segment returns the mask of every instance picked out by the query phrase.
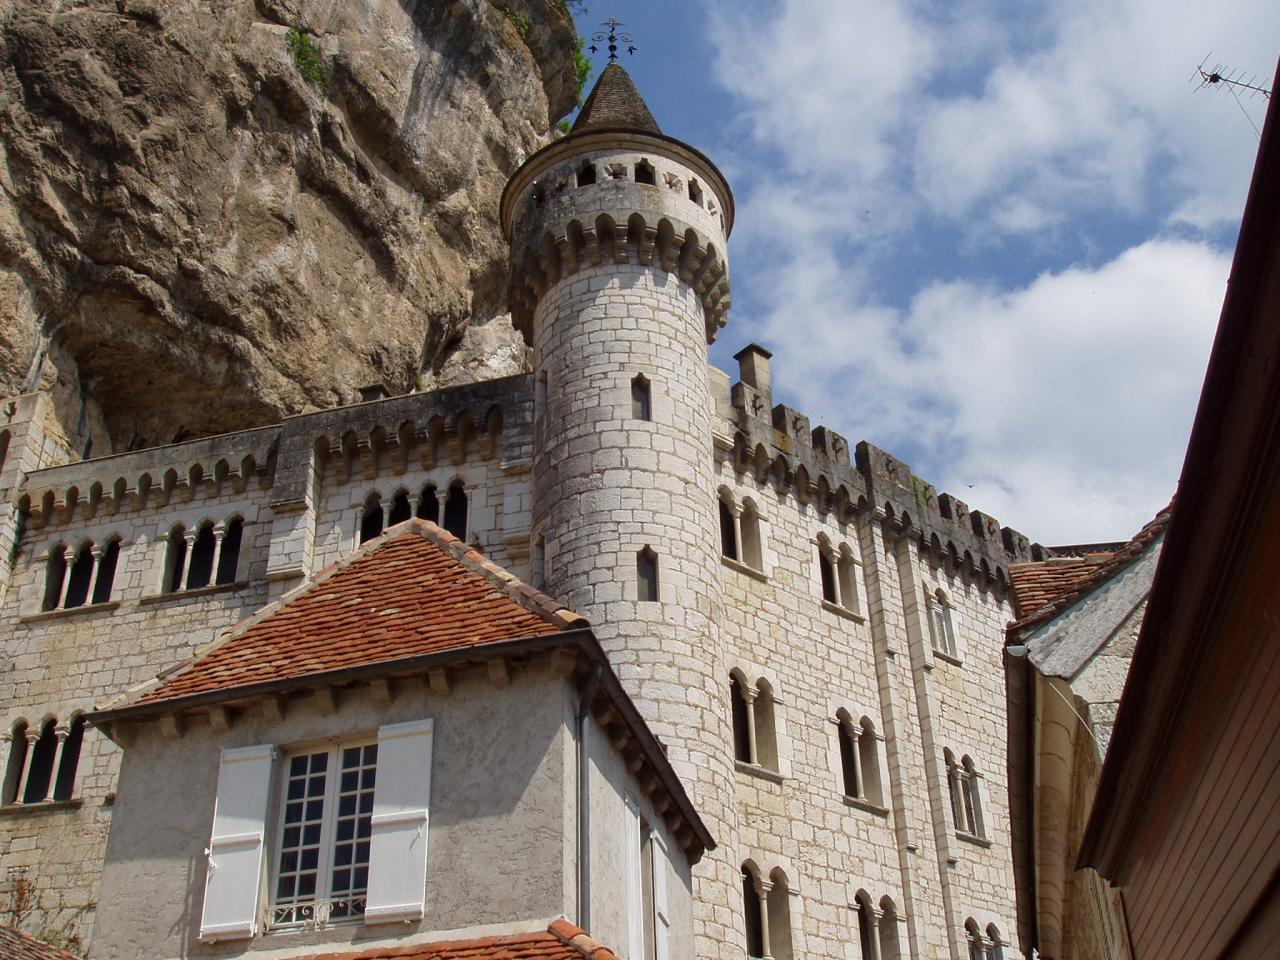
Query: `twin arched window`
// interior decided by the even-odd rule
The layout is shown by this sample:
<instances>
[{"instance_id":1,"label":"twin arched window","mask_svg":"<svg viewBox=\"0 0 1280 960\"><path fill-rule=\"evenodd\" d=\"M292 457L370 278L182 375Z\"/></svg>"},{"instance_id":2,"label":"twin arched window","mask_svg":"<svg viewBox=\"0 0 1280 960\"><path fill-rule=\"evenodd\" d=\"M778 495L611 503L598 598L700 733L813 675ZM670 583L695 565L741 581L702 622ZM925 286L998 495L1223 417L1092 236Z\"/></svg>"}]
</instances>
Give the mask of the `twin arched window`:
<instances>
[{"instance_id":1,"label":"twin arched window","mask_svg":"<svg viewBox=\"0 0 1280 960\"><path fill-rule=\"evenodd\" d=\"M865 716L855 723L847 711L842 708L837 711L836 719L843 789L847 798L880 807L884 806L884 793L881 781L879 759L879 742L872 722Z\"/></svg>"},{"instance_id":2,"label":"twin arched window","mask_svg":"<svg viewBox=\"0 0 1280 960\"><path fill-rule=\"evenodd\" d=\"M950 749L944 749L944 761L946 768L950 805L957 834L964 836L982 839L986 838L982 807L980 781L981 776L977 771L974 763L968 755L963 756L958 763Z\"/></svg>"},{"instance_id":3,"label":"twin arched window","mask_svg":"<svg viewBox=\"0 0 1280 960\"><path fill-rule=\"evenodd\" d=\"M837 550L825 533L820 533L817 538L819 579L824 602L840 607L853 614L860 615L860 606L858 590L858 571L860 563L851 547L846 543L842 543Z\"/></svg>"},{"instance_id":4,"label":"twin arched window","mask_svg":"<svg viewBox=\"0 0 1280 960\"><path fill-rule=\"evenodd\" d=\"M728 488L721 488L718 501L722 556L728 559L739 562L757 571L763 571L761 524L758 508L752 499L746 497L739 508Z\"/></svg>"},{"instance_id":5,"label":"twin arched window","mask_svg":"<svg viewBox=\"0 0 1280 960\"><path fill-rule=\"evenodd\" d=\"M200 589L214 584L219 585L235 583L238 577L244 526L243 518L235 516L221 526L208 519L191 531L180 524L171 529L167 539L167 546L164 585L165 592Z\"/></svg>"},{"instance_id":6,"label":"twin arched window","mask_svg":"<svg viewBox=\"0 0 1280 960\"><path fill-rule=\"evenodd\" d=\"M969 960L1003 960L1003 941L999 931L995 924L988 924L984 933L972 917L965 920L965 935Z\"/></svg>"},{"instance_id":7,"label":"twin arched window","mask_svg":"<svg viewBox=\"0 0 1280 960\"><path fill-rule=\"evenodd\" d=\"M741 869L747 954L751 959L770 958L774 960L793 960L790 914L790 890L786 874L779 868L775 868L765 880L756 865L748 861Z\"/></svg>"},{"instance_id":8,"label":"twin arched window","mask_svg":"<svg viewBox=\"0 0 1280 960\"><path fill-rule=\"evenodd\" d=\"M74 794L77 767L83 741L85 725L83 715L75 714L69 723L60 725L55 717L50 717L38 728L30 729L25 721L19 721L6 738L10 741L9 753L0 800L5 804L30 804L71 799Z\"/></svg>"},{"instance_id":9,"label":"twin arched window","mask_svg":"<svg viewBox=\"0 0 1280 960\"><path fill-rule=\"evenodd\" d=\"M732 720L735 761L778 772L779 758L775 721L774 699L772 689L766 680L760 679L754 687L748 685L742 675L735 671L731 676L731 691Z\"/></svg>"},{"instance_id":10,"label":"twin arched window","mask_svg":"<svg viewBox=\"0 0 1280 960\"><path fill-rule=\"evenodd\" d=\"M414 504L408 491L403 489L397 491L389 505L384 505L380 495L373 491L366 499L361 516L359 539L361 544L380 535L384 529L415 517L435 523L463 541L467 539L469 503L463 480L458 479L451 484L444 496L443 507L435 484L426 484Z\"/></svg>"},{"instance_id":11,"label":"twin arched window","mask_svg":"<svg viewBox=\"0 0 1280 960\"><path fill-rule=\"evenodd\" d=\"M873 905L870 895L864 890L859 890L855 897L855 904L861 960L900 960L901 952L897 927L898 919L894 902L887 896L882 897L878 906Z\"/></svg>"},{"instance_id":12,"label":"twin arched window","mask_svg":"<svg viewBox=\"0 0 1280 960\"><path fill-rule=\"evenodd\" d=\"M51 550L46 561L46 579L42 610L71 609L90 604L104 603L110 601L120 550L120 537L113 537L103 548L90 541L83 542L69 558L64 545L58 545Z\"/></svg>"}]
</instances>

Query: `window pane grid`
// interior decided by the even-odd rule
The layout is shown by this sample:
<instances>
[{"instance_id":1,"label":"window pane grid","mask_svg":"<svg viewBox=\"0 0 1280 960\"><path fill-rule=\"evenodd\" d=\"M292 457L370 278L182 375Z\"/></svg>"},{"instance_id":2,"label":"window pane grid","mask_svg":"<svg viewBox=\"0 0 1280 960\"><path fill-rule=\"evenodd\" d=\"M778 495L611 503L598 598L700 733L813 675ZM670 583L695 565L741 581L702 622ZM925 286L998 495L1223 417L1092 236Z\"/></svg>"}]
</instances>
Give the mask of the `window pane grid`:
<instances>
[{"instance_id":1,"label":"window pane grid","mask_svg":"<svg viewBox=\"0 0 1280 960\"><path fill-rule=\"evenodd\" d=\"M377 744L348 745L290 757L283 786L277 870L268 927L307 925L322 926L333 920L354 919L363 915L367 893L372 810L376 773Z\"/></svg>"}]
</instances>

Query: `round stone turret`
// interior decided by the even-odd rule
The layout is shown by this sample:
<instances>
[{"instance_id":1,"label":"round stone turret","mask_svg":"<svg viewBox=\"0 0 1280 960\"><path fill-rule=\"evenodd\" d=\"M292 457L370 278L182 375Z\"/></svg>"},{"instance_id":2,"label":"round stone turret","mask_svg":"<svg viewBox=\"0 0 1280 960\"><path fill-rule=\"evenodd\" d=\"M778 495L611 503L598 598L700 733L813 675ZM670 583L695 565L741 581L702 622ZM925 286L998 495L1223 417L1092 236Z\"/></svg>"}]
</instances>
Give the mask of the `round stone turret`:
<instances>
[{"instance_id":1,"label":"round stone turret","mask_svg":"<svg viewBox=\"0 0 1280 960\"><path fill-rule=\"evenodd\" d=\"M669 754L721 849L699 864L695 915L701 958L743 953L740 911L728 909L738 887L734 774L726 657L719 638L723 599L715 493L707 345L724 322L730 300L725 244L733 221L733 198L719 170L698 151L661 133L624 70L615 64L605 69L571 134L536 153L516 173L502 197L502 221L512 252L511 308L514 322L532 345L535 381L534 442L534 553L546 590L589 618L622 681Z\"/></svg>"}]
</instances>

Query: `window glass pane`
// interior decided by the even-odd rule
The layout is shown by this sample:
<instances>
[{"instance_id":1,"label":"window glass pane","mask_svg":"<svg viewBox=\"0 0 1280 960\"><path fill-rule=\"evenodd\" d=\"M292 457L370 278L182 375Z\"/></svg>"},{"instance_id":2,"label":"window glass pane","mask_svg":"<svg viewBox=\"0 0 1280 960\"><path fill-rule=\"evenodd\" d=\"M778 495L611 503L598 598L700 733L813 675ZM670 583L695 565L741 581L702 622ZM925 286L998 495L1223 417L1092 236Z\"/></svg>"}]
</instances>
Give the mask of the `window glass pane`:
<instances>
[{"instance_id":1,"label":"window glass pane","mask_svg":"<svg viewBox=\"0 0 1280 960\"><path fill-rule=\"evenodd\" d=\"M289 909L278 911L275 919L278 924L312 919L312 906L301 902L314 896L322 830L327 753L295 756L290 760L285 791L286 799L276 885L276 903Z\"/></svg>"},{"instance_id":2,"label":"window glass pane","mask_svg":"<svg viewBox=\"0 0 1280 960\"><path fill-rule=\"evenodd\" d=\"M364 907L363 895L367 889L367 872L374 786L376 778L376 745L344 748L341 753L342 778L338 795L333 867L329 894L333 899L331 918L362 915Z\"/></svg>"}]
</instances>

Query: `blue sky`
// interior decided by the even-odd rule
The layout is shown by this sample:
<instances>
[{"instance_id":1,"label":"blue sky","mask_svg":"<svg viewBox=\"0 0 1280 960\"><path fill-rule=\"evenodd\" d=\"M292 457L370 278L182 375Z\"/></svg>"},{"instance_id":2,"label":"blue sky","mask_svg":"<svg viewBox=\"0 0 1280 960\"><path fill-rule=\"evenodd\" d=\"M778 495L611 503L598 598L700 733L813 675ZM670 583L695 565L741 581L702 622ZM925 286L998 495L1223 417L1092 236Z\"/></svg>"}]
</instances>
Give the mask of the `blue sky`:
<instances>
[{"instance_id":1,"label":"blue sky","mask_svg":"<svg viewBox=\"0 0 1280 960\"><path fill-rule=\"evenodd\" d=\"M733 371L732 353L753 339L774 350L775 397L849 437L886 447L934 484L1047 544L1124 538L1137 531L1173 494L1223 294L1266 103L1187 83L1203 57L1270 78L1280 47L1280 4L1248 0L1216 5L1177 0L900 2L896 0L591 0L578 28L588 36L607 15L623 20L640 50L624 61L664 131L701 148L721 166L736 192L737 220L730 248L735 305L712 353L713 363Z\"/></svg>"}]
</instances>

